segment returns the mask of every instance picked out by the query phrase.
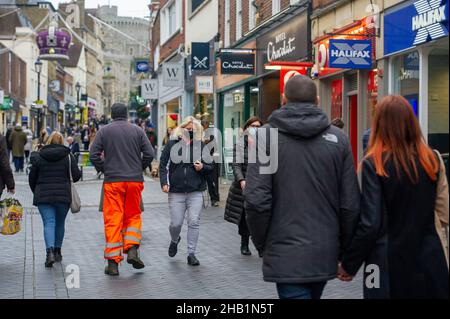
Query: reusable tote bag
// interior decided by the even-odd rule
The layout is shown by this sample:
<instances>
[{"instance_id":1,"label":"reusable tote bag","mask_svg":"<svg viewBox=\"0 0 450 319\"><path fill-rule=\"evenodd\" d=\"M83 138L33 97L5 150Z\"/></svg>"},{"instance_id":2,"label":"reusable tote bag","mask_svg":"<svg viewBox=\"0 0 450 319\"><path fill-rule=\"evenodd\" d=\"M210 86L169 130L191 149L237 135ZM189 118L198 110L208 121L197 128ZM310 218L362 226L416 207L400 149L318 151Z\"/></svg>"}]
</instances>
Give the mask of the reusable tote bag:
<instances>
[{"instance_id":1,"label":"reusable tote bag","mask_svg":"<svg viewBox=\"0 0 450 319\"><path fill-rule=\"evenodd\" d=\"M70 208L72 213L78 213L81 209L81 201L77 191L74 184L72 175L71 166L71 154L69 154L69 172L71 188L71 203Z\"/></svg>"}]
</instances>

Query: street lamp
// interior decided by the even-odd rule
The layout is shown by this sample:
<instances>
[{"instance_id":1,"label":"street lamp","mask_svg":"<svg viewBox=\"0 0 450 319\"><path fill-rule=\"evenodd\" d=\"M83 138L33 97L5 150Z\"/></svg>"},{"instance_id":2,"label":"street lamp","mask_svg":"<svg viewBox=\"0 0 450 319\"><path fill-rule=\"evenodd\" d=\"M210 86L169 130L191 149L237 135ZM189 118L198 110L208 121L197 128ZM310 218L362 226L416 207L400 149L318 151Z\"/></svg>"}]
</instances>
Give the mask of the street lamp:
<instances>
[{"instance_id":1,"label":"street lamp","mask_svg":"<svg viewBox=\"0 0 450 319\"><path fill-rule=\"evenodd\" d=\"M78 81L75 86L77 94L77 108L80 108L80 95L81 85Z\"/></svg>"},{"instance_id":2,"label":"street lamp","mask_svg":"<svg viewBox=\"0 0 450 319\"><path fill-rule=\"evenodd\" d=\"M41 60L39 58L35 63L35 72L36 72L38 77L37 90L37 104L40 104L40 75L42 71L42 68L43 64ZM38 127L37 134L38 138L40 136L41 126L41 111L40 107L42 106L39 106L38 109Z\"/></svg>"}]
</instances>

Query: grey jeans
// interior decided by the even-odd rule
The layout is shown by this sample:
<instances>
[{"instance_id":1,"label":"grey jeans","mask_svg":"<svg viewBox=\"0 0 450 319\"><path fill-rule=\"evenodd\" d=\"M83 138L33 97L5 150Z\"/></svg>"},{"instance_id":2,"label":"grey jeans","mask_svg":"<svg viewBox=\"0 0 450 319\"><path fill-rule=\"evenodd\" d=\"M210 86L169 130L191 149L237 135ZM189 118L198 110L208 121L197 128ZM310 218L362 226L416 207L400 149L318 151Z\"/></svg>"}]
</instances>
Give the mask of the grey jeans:
<instances>
[{"instance_id":1,"label":"grey jeans","mask_svg":"<svg viewBox=\"0 0 450 319\"><path fill-rule=\"evenodd\" d=\"M193 254L195 253L199 235L199 227L200 215L203 205L203 192L193 192L191 193L169 193L169 206L171 222L169 228L172 242L177 242L181 232L182 226L187 212L188 233L187 234L188 254Z\"/></svg>"}]
</instances>

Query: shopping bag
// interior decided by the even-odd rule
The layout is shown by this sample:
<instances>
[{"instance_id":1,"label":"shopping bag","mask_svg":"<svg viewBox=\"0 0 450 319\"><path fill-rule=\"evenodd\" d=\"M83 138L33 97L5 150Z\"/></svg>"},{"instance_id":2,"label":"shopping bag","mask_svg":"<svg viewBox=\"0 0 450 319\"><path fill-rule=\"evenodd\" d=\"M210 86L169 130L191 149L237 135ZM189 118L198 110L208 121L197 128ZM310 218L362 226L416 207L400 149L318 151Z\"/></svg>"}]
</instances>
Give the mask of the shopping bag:
<instances>
[{"instance_id":1,"label":"shopping bag","mask_svg":"<svg viewBox=\"0 0 450 319\"><path fill-rule=\"evenodd\" d=\"M13 198L7 198L0 202L1 207L0 211L2 216L1 217L3 225L2 225L0 233L4 235L13 235L21 231L21 223L23 216L23 207L17 199Z\"/></svg>"}]
</instances>

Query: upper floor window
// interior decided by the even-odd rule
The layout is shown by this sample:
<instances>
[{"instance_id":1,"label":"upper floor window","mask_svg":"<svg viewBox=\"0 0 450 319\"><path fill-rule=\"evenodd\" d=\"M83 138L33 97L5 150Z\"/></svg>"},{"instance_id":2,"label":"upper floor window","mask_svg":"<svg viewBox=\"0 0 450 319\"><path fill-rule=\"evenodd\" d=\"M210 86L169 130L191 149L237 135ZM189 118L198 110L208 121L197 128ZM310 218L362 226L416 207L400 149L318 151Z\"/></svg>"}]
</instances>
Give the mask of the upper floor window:
<instances>
[{"instance_id":1,"label":"upper floor window","mask_svg":"<svg viewBox=\"0 0 450 319\"><path fill-rule=\"evenodd\" d=\"M236 41L240 39L242 36L242 0L236 0Z\"/></svg>"},{"instance_id":2,"label":"upper floor window","mask_svg":"<svg viewBox=\"0 0 450 319\"><path fill-rule=\"evenodd\" d=\"M167 40L180 30L182 23L182 0L171 0L161 11L161 23L160 34L162 43L166 42Z\"/></svg>"},{"instance_id":3,"label":"upper floor window","mask_svg":"<svg viewBox=\"0 0 450 319\"><path fill-rule=\"evenodd\" d=\"M230 4L230 0L225 0L225 6L224 11L225 9L224 16L225 23L224 38L224 47L229 47L230 45L230 38L231 24L231 20L230 22L231 15L230 11L231 9Z\"/></svg>"},{"instance_id":4,"label":"upper floor window","mask_svg":"<svg viewBox=\"0 0 450 319\"><path fill-rule=\"evenodd\" d=\"M195 12L201 5L207 1L208 0L190 0L191 6L191 13Z\"/></svg>"},{"instance_id":5,"label":"upper floor window","mask_svg":"<svg viewBox=\"0 0 450 319\"><path fill-rule=\"evenodd\" d=\"M281 8L280 0L272 0L272 15L275 15L280 12Z\"/></svg>"},{"instance_id":6,"label":"upper floor window","mask_svg":"<svg viewBox=\"0 0 450 319\"><path fill-rule=\"evenodd\" d=\"M251 30L256 27L256 9L257 9L255 5L255 0L249 0L249 30Z\"/></svg>"}]
</instances>

